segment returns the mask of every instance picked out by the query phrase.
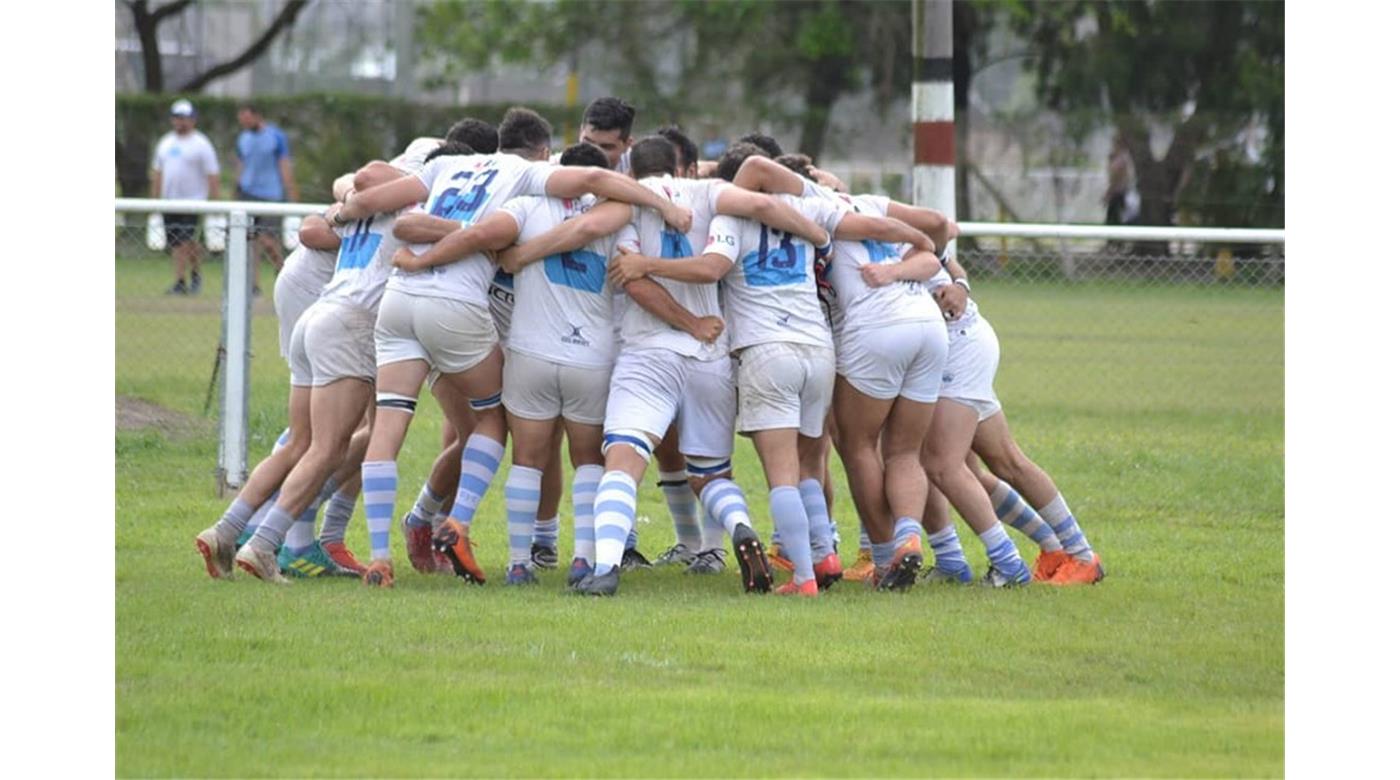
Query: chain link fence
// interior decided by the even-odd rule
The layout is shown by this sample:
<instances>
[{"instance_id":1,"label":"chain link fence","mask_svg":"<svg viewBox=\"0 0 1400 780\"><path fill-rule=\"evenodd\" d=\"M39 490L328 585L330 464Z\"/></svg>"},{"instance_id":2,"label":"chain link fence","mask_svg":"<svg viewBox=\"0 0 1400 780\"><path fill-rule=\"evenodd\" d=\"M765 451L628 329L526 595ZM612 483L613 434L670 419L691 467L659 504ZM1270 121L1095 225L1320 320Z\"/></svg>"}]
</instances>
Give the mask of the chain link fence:
<instances>
[{"instance_id":1,"label":"chain link fence","mask_svg":"<svg viewBox=\"0 0 1400 780\"><path fill-rule=\"evenodd\" d=\"M1283 409L1284 252L1281 242L1198 243L1097 238L1011 237L1012 226L967 223L957 256L971 276L974 300L997 331L1003 349L996 389L1014 418L1033 416L1049 429L1068 416L1108 414L1141 415L1147 430L1153 415L1194 415L1223 426L1250 420L1281 424ZM233 466L227 478L240 481L245 460L229 463L227 444L262 452L284 426L288 373L279 352L272 295L275 276L270 261L262 258L255 277L261 293L248 299L246 418L232 429L222 412L228 405L230 367L240 370L235 352L229 350L229 312L240 309L229 288L237 233L228 214L201 217L198 239L202 282L198 291L170 292L175 278L164 232L149 221L150 207L118 210L116 236L117 423L205 432L220 439L220 467ZM295 245L296 215L286 216L282 250ZM1224 434L1209 446L1229 447ZM309 212L315 207L281 207ZM250 243L247 258L258 253Z\"/></svg>"}]
</instances>

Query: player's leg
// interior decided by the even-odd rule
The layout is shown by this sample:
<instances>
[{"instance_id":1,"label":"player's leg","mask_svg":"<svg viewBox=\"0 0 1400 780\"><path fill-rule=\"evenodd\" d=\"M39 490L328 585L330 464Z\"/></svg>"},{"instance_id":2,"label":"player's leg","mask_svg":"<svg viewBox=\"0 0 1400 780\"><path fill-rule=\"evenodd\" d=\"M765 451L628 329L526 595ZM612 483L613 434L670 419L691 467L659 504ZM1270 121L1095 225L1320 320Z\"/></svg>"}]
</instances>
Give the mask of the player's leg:
<instances>
[{"instance_id":1,"label":"player's leg","mask_svg":"<svg viewBox=\"0 0 1400 780\"><path fill-rule=\"evenodd\" d=\"M276 582L283 581L275 552L297 516L308 508L335 467L342 460L352 434L373 394L373 385L364 378L337 378L312 390L310 402L312 437L310 447L283 483L282 492L277 504L252 538L239 552L234 560L239 566L260 579Z\"/></svg>"},{"instance_id":2,"label":"player's leg","mask_svg":"<svg viewBox=\"0 0 1400 780\"><path fill-rule=\"evenodd\" d=\"M1000 506L1026 502L1020 500L1022 496L1031 504L1025 508L1040 507L1032 513L1036 519L1048 523L1064 553L1071 559L1058 565L1048 578L1053 584L1091 584L1102 579L1104 575L1101 561L1090 545L1059 490L1048 474L1024 454L1014 440L1004 413L1000 410L980 423L971 446L999 479L992 493L993 502ZM1037 561L1037 574L1041 572L1040 561Z\"/></svg>"},{"instance_id":3,"label":"player's leg","mask_svg":"<svg viewBox=\"0 0 1400 780\"><path fill-rule=\"evenodd\" d=\"M352 435L344 458L328 482L334 484L334 488L328 498L321 529L317 541L320 548L336 567L361 576L366 568L354 555L345 544L345 534L361 489L361 471L373 424L373 404L366 407L362 422Z\"/></svg>"},{"instance_id":4,"label":"player's leg","mask_svg":"<svg viewBox=\"0 0 1400 780\"><path fill-rule=\"evenodd\" d=\"M845 376L837 376L834 397L834 410L837 427L838 451L847 475L848 486L859 515L867 526L873 542L885 544L893 539L891 512L886 495L884 465L879 446L881 432L894 404L893 398L883 400L871 397L857 390Z\"/></svg>"},{"instance_id":5,"label":"player's leg","mask_svg":"<svg viewBox=\"0 0 1400 780\"><path fill-rule=\"evenodd\" d=\"M571 487L573 514L574 549L566 582L571 588L593 572L596 555L596 544L594 526L594 507L599 483L604 475L603 435L612 367L592 368L561 366L559 370L562 399L563 428L567 435L570 460L575 470ZM552 452L560 451L556 443Z\"/></svg>"},{"instance_id":6,"label":"player's leg","mask_svg":"<svg viewBox=\"0 0 1400 780\"><path fill-rule=\"evenodd\" d=\"M215 579L232 575L233 558L238 547L238 542L255 511L276 494L287 476L309 449L311 441L310 408L312 369L304 349L304 326L300 321L294 332L294 355L289 357L292 373L292 385L288 400L289 440L255 467L244 486L215 525L202 531L196 538L195 545L203 558L207 573Z\"/></svg>"},{"instance_id":7,"label":"player's leg","mask_svg":"<svg viewBox=\"0 0 1400 780\"><path fill-rule=\"evenodd\" d=\"M881 444L884 467L885 492L894 522L893 539L895 546L893 562L878 586L889 589L903 589L913 584L923 565L922 534L919 520L927 502L927 480L920 461L922 445L933 417L934 403L915 401L901 395L895 402L884 428Z\"/></svg>"},{"instance_id":8,"label":"player's leg","mask_svg":"<svg viewBox=\"0 0 1400 780\"><path fill-rule=\"evenodd\" d=\"M555 424L549 460L543 471L540 502L534 522L530 554L531 565L537 568L552 569L558 566L558 542L560 523L560 507L563 491L563 472L561 450L564 434L564 425L562 419Z\"/></svg>"},{"instance_id":9,"label":"player's leg","mask_svg":"<svg viewBox=\"0 0 1400 780\"><path fill-rule=\"evenodd\" d=\"M1029 582L1030 574L1014 545L997 519L988 495L966 464L966 458L978 423L978 411L972 406L951 398L940 398L935 407L933 418L923 449L923 466L929 478L948 499L985 544L991 566L985 580L997 586ZM878 565L881 548L877 541L875 547Z\"/></svg>"},{"instance_id":10,"label":"player's leg","mask_svg":"<svg viewBox=\"0 0 1400 780\"><path fill-rule=\"evenodd\" d=\"M450 509L448 498L452 495L460 475L460 464L463 447L475 426L475 417L468 402L436 380L441 376L435 371L430 373L428 380L431 392L444 413L441 435L441 450L435 460L414 504L402 517L400 523L411 564L419 573L454 573L451 562L433 547L432 537Z\"/></svg>"},{"instance_id":11,"label":"player's leg","mask_svg":"<svg viewBox=\"0 0 1400 780\"><path fill-rule=\"evenodd\" d=\"M655 451L658 474L658 484L666 501L675 532L675 544L655 559L655 565L662 566L677 564L689 566L703 545L701 522L696 497L690 486L686 471L686 462L679 445L678 426L673 424ZM624 569L635 567L639 569L644 558L636 549L635 530L629 540L630 553L624 559Z\"/></svg>"},{"instance_id":12,"label":"player's leg","mask_svg":"<svg viewBox=\"0 0 1400 780\"><path fill-rule=\"evenodd\" d=\"M973 581L974 575L966 559L955 525L952 521L947 500L937 488L925 478L927 486L927 498L922 515L921 522L934 553L934 565L924 572L924 578L939 582L967 584Z\"/></svg>"}]
</instances>

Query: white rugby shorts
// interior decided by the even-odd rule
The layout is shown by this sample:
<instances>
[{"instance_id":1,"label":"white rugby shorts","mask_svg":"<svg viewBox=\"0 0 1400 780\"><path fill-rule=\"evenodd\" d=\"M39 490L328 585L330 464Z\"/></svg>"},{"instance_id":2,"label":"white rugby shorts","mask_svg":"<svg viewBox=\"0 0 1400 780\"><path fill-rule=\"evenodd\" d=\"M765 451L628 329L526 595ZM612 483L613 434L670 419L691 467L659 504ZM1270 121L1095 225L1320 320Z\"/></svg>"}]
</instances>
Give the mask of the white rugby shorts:
<instances>
[{"instance_id":1,"label":"white rugby shorts","mask_svg":"<svg viewBox=\"0 0 1400 780\"><path fill-rule=\"evenodd\" d=\"M587 368L558 363L508 349L505 354L502 402L511 415L530 420L552 420L562 416L568 421L588 425L600 425L604 422L612 368Z\"/></svg>"},{"instance_id":2,"label":"white rugby shorts","mask_svg":"<svg viewBox=\"0 0 1400 780\"><path fill-rule=\"evenodd\" d=\"M909 320L864 328L842 334L836 342L837 372L862 394L876 399L885 400L901 397L920 403L935 403L938 399L948 352L948 329L943 321Z\"/></svg>"},{"instance_id":3,"label":"white rugby shorts","mask_svg":"<svg viewBox=\"0 0 1400 780\"><path fill-rule=\"evenodd\" d=\"M307 291L290 280L284 281L286 276L279 274L274 287L274 309L278 320L279 330L279 352L282 357L288 358L292 331L303 313L319 299L319 291Z\"/></svg>"},{"instance_id":4,"label":"white rugby shorts","mask_svg":"<svg viewBox=\"0 0 1400 780\"><path fill-rule=\"evenodd\" d=\"M704 361L692 360L678 414L679 449L682 454L693 457L716 458L729 458L733 455L735 423L738 402L734 377L733 359L726 355L717 359Z\"/></svg>"},{"instance_id":5,"label":"white rugby shorts","mask_svg":"<svg viewBox=\"0 0 1400 780\"><path fill-rule=\"evenodd\" d=\"M639 430L661 439L676 416L683 399L689 373L695 360L666 349L640 349L621 352L613 368L608 393L604 426L605 433L633 430Z\"/></svg>"},{"instance_id":6,"label":"white rugby shorts","mask_svg":"<svg viewBox=\"0 0 1400 780\"><path fill-rule=\"evenodd\" d=\"M374 337L374 314L361 308L336 302L319 301L306 310L298 320L290 337L288 359L292 374L291 385L301 387L320 387L342 378L354 378L374 382L376 375Z\"/></svg>"},{"instance_id":7,"label":"white rugby shorts","mask_svg":"<svg viewBox=\"0 0 1400 780\"><path fill-rule=\"evenodd\" d=\"M979 316L972 324L949 329L948 359L943 371L940 396L977 410L979 422L988 419L1002 409L993 387L999 363L1000 350L997 335L989 322Z\"/></svg>"},{"instance_id":8,"label":"white rugby shorts","mask_svg":"<svg viewBox=\"0 0 1400 780\"><path fill-rule=\"evenodd\" d=\"M410 360L424 360L433 368L445 374L456 374L470 369L489 356L498 342L496 329L487 308L457 300L414 295L390 288L384 292L374 333L379 366Z\"/></svg>"},{"instance_id":9,"label":"white rugby shorts","mask_svg":"<svg viewBox=\"0 0 1400 780\"><path fill-rule=\"evenodd\" d=\"M742 433L795 427L803 437L816 438L822 435L833 392L835 372L834 352L829 348L783 342L750 345L737 355L738 429Z\"/></svg>"}]
</instances>

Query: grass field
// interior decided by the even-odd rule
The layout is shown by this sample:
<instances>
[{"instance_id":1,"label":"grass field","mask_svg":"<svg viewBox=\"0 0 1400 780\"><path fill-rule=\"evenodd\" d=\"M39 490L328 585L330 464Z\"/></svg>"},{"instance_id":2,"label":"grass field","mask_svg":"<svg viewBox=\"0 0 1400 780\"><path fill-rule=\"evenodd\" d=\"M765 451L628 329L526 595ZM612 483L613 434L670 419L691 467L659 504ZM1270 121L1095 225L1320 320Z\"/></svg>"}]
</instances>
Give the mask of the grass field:
<instances>
[{"instance_id":1,"label":"grass field","mask_svg":"<svg viewBox=\"0 0 1400 780\"><path fill-rule=\"evenodd\" d=\"M743 595L735 574L697 580L669 570L629 573L614 600L582 600L564 595L562 570L543 574L541 588L509 590L499 583L506 556L501 477L478 513L479 554L494 581L479 589L410 571L397 534L398 588L374 592L353 581L304 581L280 590L247 578L217 583L206 578L191 540L226 504L212 493L215 436L199 417L219 332L217 278L197 301L162 299L163 264L132 259L117 266L117 395L156 403L187 424L117 431L117 772L123 776L359 775L694 776L815 775L1261 776L1283 773L1283 294L1273 290L976 284L977 298L1002 339L1003 355L998 387L1022 446L1055 477L1109 569L1104 584L1072 590L920 587L901 595L870 592L846 583L812 603ZM255 325L251 453L260 458L282 427L286 386L269 301L262 299ZM439 414L426 402L401 460L400 512L434 454ZM655 555L671 543L672 530L658 490L641 493L641 548ZM752 447L741 441L735 462L763 534L772 529ZM855 514L838 467L837 514L849 559L854 554ZM963 542L979 572L986 556L964 526ZM359 511L349 537L354 550L368 549ZM1013 532L1028 560L1034 549Z\"/></svg>"}]
</instances>

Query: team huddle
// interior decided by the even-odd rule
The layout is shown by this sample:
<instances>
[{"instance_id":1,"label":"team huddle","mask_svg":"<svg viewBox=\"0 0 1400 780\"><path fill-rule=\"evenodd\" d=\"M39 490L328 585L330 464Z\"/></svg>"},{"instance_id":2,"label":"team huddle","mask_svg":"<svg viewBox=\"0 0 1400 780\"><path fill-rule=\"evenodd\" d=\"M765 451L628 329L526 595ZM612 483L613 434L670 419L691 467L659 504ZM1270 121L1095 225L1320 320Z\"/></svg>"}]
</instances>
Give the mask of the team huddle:
<instances>
[{"instance_id":1,"label":"team huddle","mask_svg":"<svg viewBox=\"0 0 1400 780\"><path fill-rule=\"evenodd\" d=\"M624 570L676 564L697 575L724 572L731 548L745 591L812 596L844 579L902 591L921 579L967 584L975 579L947 510L950 502L986 546L988 585L1095 583L1105 571L1053 480L1017 447L992 386L1000 356L996 334L969 297L971 284L948 250L957 225L939 213L875 195L849 194L843 182L763 135L746 136L710 163L677 127L633 139L633 108L614 97L587 106L577 142L552 159L550 123L528 109L511 108L498 126L464 118L440 138L419 138L391 162L375 161L336 180L332 208L303 222L300 245L278 275L274 303L291 380L288 427L217 523L195 538L210 577L229 578L236 566L264 581L286 583L288 576L356 575L372 586L394 584L390 539L400 482L397 463L425 381L444 414L442 449L400 525L413 569L485 584L471 534L476 512L511 446L504 490L509 550L506 584L535 584L537 569L558 567L564 452L573 466L570 589L581 594L614 595ZM653 458L676 533L675 544L652 563L636 547L638 489ZM736 432L752 441L767 482L773 534L765 547L754 524L759 514L733 476ZM836 446L861 524L860 555L848 569L838 555L829 458ZM362 563L345 545L346 527L362 492L369 531L369 563ZM1024 562L1001 522L1027 534L1041 549L1032 567ZM934 556L925 570L924 535Z\"/></svg>"}]
</instances>

